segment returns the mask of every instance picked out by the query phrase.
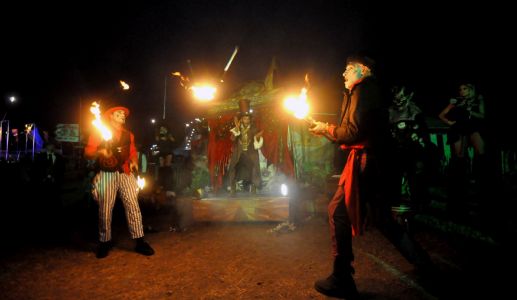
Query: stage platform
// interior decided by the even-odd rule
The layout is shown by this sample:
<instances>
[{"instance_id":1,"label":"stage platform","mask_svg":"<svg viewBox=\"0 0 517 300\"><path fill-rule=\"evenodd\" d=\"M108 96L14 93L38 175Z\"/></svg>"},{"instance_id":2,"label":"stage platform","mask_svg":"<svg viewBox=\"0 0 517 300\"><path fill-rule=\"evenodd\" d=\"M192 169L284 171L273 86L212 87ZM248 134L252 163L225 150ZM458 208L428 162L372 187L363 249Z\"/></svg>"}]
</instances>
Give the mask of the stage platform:
<instances>
[{"instance_id":1,"label":"stage platform","mask_svg":"<svg viewBox=\"0 0 517 300\"><path fill-rule=\"evenodd\" d=\"M260 195L253 196L249 195L237 195L237 197L214 197L202 198L198 200L192 200L192 213L193 221L212 221L235 222L258 221L287 221L289 217L289 197Z\"/></svg>"}]
</instances>

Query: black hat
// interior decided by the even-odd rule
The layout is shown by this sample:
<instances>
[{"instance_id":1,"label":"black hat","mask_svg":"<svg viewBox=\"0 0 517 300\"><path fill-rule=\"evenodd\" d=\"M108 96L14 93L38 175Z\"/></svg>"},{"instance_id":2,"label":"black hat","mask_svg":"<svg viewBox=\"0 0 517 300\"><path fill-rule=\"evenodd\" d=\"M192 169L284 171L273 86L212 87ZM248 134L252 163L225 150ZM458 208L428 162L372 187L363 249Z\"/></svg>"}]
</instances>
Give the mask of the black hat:
<instances>
[{"instance_id":1,"label":"black hat","mask_svg":"<svg viewBox=\"0 0 517 300\"><path fill-rule=\"evenodd\" d=\"M370 57L366 55L361 53L362 54L356 54L348 56L348 57L346 61L347 66L349 64L358 63L363 65L369 68L369 69L373 69L375 65L375 61Z\"/></svg>"},{"instance_id":2,"label":"black hat","mask_svg":"<svg viewBox=\"0 0 517 300\"><path fill-rule=\"evenodd\" d=\"M240 99L239 102L239 114L238 112L239 117L248 116L252 117L252 112L250 108L250 102L252 102L248 99Z\"/></svg>"}]
</instances>

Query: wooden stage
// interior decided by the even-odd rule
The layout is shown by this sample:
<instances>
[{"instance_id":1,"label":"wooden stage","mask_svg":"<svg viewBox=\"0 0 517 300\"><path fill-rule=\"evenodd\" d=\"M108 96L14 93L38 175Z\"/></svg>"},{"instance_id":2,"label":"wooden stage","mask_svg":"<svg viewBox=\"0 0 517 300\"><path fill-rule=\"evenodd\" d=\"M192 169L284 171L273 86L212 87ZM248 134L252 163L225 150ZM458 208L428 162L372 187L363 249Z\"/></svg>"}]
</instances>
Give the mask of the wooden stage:
<instances>
[{"instance_id":1,"label":"wooden stage","mask_svg":"<svg viewBox=\"0 0 517 300\"><path fill-rule=\"evenodd\" d=\"M236 197L215 197L203 198L196 200L192 200L192 215L193 221L221 221L230 222L234 221L238 222L255 221L287 221L289 217L289 198L280 196L254 195L240 195L238 193Z\"/></svg>"}]
</instances>

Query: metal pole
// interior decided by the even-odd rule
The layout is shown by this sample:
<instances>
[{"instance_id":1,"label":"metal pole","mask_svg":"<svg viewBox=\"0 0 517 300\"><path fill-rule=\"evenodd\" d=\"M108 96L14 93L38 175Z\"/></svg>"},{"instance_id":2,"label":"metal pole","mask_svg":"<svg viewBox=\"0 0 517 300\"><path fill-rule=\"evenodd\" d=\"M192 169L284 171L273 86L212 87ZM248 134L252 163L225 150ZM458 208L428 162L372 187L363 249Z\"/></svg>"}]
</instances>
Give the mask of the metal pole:
<instances>
[{"instance_id":1,"label":"metal pole","mask_svg":"<svg viewBox=\"0 0 517 300\"><path fill-rule=\"evenodd\" d=\"M25 154L27 154L28 137L28 133L26 129L25 132L25 141L26 139L25 144ZM24 128L27 129L27 128L28 127Z\"/></svg>"},{"instance_id":2,"label":"metal pole","mask_svg":"<svg viewBox=\"0 0 517 300\"><path fill-rule=\"evenodd\" d=\"M36 126L33 122L33 129L34 127L33 131L32 146L32 161L34 161L35 149L35 140Z\"/></svg>"},{"instance_id":3,"label":"metal pole","mask_svg":"<svg viewBox=\"0 0 517 300\"><path fill-rule=\"evenodd\" d=\"M3 145L2 143L3 139L3 125L4 121L2 119L0 122L0 153L1 153Z\"/></svg>"},{"instance_id":4,"label":"metal pole","mask_svg":"<svg viewBox=\"0 0 517 300\"><path fill-rule=\"evenodd\" d=\"M165 120L166 112L166 102L167 86L167 76L165 76L164 79L164 90L163 107L163 115L162 119Z\"/></svg>"},{"instance_id":5,"label":"metal pole","mask_svg":"<svg viewBox=\"0 0 517 300\"><path fill-rule=\"evenodd\" d=\"M10 129L10 125L9 120L5 121L7 122L7 126L6 141L6 156L5 154L6 160L8 160L9 146L9 141Z\"/></svg>"},{"instance_id":6,"label":"metal pole","mask_svg":"<svg viewBox=\"0 0 517 300\"><path fill-rule=\"evenodd\" d=\"M82 116L82 100L83 99L79 98L79 110L78 131L79 141L79 145L81 145L81 138Z\"/></svg>"}]
</instances>

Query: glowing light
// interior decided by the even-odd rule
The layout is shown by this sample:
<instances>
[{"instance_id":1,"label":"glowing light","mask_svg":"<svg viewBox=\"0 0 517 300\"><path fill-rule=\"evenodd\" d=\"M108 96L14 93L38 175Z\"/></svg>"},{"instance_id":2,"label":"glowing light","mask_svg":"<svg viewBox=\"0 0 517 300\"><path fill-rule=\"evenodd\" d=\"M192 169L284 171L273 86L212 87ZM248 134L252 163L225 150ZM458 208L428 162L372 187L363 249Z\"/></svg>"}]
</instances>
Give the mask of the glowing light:
<instances>
[{"instance_id":1,"label":"glowing light","mask_svg":"<svg viewBox=\"0 0 517 300\"><path fill-rule=\"evenodd\" d=\"M232 54L227 64L224 69L224 72L227 72L231 64L237 53L239 49L239 48L240 47L236 46L233 53ZM222 83L222 80L221 81Z\"/></svg>"},{"instance_id":2,"label":"glowing light","mask_svg":"<svg viewBox=\"0 0 517 300\"><path fill-rule=\"evenodd\" d=\"M194 97L199 100L204 101L210 101L214 99L216 91L217 91L216 87L210 85L206 85L198 86L195 85L190 88L193 92Z\"/></svg>"},{"instance_id":3,"label":"glowing light","mask_svg":"<svg viewBox=\"0 0 517 300\"><path fill-rule=\"evenodd\" d=\"M95 118L92 122L92 123L96 129L97 128L100 132L104 140L109 140L112 138L112 134L110 130L102 123L100 113L100 107L98 103L94 102L93 102L90 108L90 112L95 116Z\"/></svg>"},{"instance_id":4,"label":"glowing light","mask_svg":"<svg viewBox=\"0 0 517 300\"><path fill-rule=\"evenodd\" d=\"M281 184L280 191L282 196L287 196L288 194L288 188L286 184Z\"/></svg>"},{"instance_id":5,"label":"glowing light","mask_svg":"<svg viewBox=\"0 0 517 300\"><path fill-rule=\"evenodd\" d=\"M151 123L154 124L156 123L156 121L153 117L153 119L151 119Z\"/></svg>"},{"instance_id":6,"label":"glowing light","mask_svg":"<svg viewBox=\"0 0 517 300\"><path fill-rule=\"evenodd\" d=\"M130 88L130 86L125 82L121 80L119 81L121 85L123 90L129 90Z\"/></svg>"},{"instance_id":7,"label":"glowing light","mask_svg":"<svg viewBox=\"0 0 517 300\"><path fill-rule=\"evenodd\" d=\"M9 101L12 103L16 101L16 97L12 96L10 98L9 96Z\"/></svg>"},{"instance_id":8,"label":"glowing light","mask_svg":"<svg viewBox=\"0 0 517 300\"><path fill-rule=\"evenodd\" d=\"M28 136L32 131L33 124L25 124L25 131Z\"/></svg>"},{"instance_id":9,"label":"glowing light","mask_svg":"<svg viewBox=\"0 0 517 300\"><path fill-rule=\"evenodd\" d=\"M138 176L137 179L137 184L139 189L142 190L143 190L143 189L145 185L145 178Z\"/></svg>"},{"instance_id":10,"label":"glowing light","mask_svg":"<svg viewBox=\"0 0 517 300\"><path fill-rule=\"evenodd\" d=\"M284 101L284 107L290 112L297 118L299 119L303 119L307 117L310 109L309 104L307 101L307 88L303 88L298 96L291 96L287 97Z\"/></svg>"}]
</instances>

